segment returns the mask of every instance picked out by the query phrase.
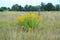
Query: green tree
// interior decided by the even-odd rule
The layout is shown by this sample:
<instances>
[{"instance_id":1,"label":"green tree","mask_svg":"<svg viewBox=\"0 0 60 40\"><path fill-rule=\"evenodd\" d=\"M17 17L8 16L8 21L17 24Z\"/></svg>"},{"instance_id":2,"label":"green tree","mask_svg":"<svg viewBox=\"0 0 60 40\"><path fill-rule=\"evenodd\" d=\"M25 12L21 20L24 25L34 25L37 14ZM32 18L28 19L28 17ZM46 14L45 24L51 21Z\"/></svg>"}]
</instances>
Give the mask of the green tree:
<instances>
[{"instance_id":1,"label":"green tree","mask_svg":"<svg viewBox=\"0 0 60 40\"><path fill-rule=\"evenodd\" d=\"M7 7L2 7L1 6L0 11L6 11L7 9Z\"/></svg>"},{"instance_id":2,"label":"green tree","mask_svg":"<svg viewBox=\"0 0 60 40\"><path fill-rule=\"evenodd\" d=\"M58 3L56 6L56 11L60 11L60 5Z\"/></svg>"},{"instance_id":3,"label":"green tree","mask_svg":"<svg viewBox=\"0 0 60 40\"><path fill-rule=\"evenodd\" d=\"M29 6L27 5L25 5L24 10L27 11L29 10Z\"/></svg>"},{"instance_id":4,"label":"green tree","mask_svg":"<svg viewBox=\"0 0 60 40\"><path fill-rule=\"evenodd\" d=\"M21 5L17 7L19 8L18 11L24 11L24 9Z\"/></svg>"},{"instance_id":5,"label":"green tree","mask_svg":"<svg viewBox=\"0 0 60 40\"><path fill-rule=\"evenodd\" d=\"M15 11L23 11L24 10L22 6L17 4L16 4L12 6L12 10Z\"/></svg>"},{"instance_id":6,"label":"green tree","mask_svg":"<svg viewBox=\"0 0 60 40\"><path fill-rule=\"evenodd\" d=\"M41 6L40 7L41 11L44 11L45 9L45 3L41 2Z\"/></svg>"},{"instance_id":7,"label":"green tree","mask_svg":"<svg viewBox=\"0 0 60 40\"><path fill-rule=\"evenodd\" d=\"M26 12L27 11L37 11L38 10L38 6L27 5L26 4L24 8Z\"/></svg>"},{"instance_id":8,"label":"green tree","mask_svg":"<svg viewBox=\"0 0 60 40\"><path fill-rule=\"evenodd\" d=\"M51 3L49 3L45 5L45 10L48 11L54 11L55 9L54 5Z\"/></svg>"},{"instance_id":9,"label":"green tree","mask_svg":"<svg viewBox=\"0 0 60 40\"><path fill-rule=\"evenodd\" d=\"M26 5L25 8L26 11L32 11L32 5Z\"/></svg>"},{"instance_id":10,"label":"green tree","mask_svg":"<svg viewBox=\"0 0 60 40\"><path fill-rule=\"evenodd\" d=\"M19 6L20 5L16 4L12 6L12 10L14 11L18 11L19 7Z\"/></svg>"}]
</instances>

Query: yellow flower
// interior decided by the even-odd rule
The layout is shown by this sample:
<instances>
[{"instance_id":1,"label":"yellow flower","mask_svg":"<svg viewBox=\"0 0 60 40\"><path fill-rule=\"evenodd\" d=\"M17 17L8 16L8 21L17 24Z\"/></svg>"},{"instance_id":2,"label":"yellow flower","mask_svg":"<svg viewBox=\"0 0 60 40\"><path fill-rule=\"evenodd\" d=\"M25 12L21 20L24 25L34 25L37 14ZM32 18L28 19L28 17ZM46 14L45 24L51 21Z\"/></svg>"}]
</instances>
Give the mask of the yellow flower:
<instances>
[{"instance_id":1,"label":"yellow flower","mask_svg":"<svg viewBox=\"0 0 60 40\"><path fill-rule=\"evenodd\" d=\"M28 13L27 15L30 20L34 20L32 19L37 18L37 15L32 13L33 12Z\"/></svg>"},{"instance_id":2,"label":"yellow flower","mask_svg":"<svg viewBox=\"0 0 60 40\"><path fill-rule=\"evenodd\" d=\"M16 20L19 20L20 17L18 17L20 16L16 17Z\"/></svg>"},{"instance_id":3,"label":"yellow flower","mask_svg":"<svg viewBox=\"0 0 60 40\"><path fill-rule=\"evenodd\" d=\"M24 17L22 16L18 16L20 17L16 17L16 21L17 20L21 22L25 21L24 20Z\"/></svg>"}]
</instances>

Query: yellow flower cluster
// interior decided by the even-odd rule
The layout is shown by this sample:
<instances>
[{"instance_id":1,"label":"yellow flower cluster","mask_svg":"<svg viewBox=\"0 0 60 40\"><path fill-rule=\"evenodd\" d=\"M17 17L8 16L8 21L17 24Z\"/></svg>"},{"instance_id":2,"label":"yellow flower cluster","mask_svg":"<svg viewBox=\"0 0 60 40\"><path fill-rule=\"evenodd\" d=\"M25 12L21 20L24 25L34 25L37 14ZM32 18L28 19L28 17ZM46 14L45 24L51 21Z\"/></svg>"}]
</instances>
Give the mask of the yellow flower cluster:
<instances>
[{"instance_id":1,"label":"yellow flower cluster","mask_svg":"<svg viewBox=\"0 0 60 40\"><path fill-rule=\"evenodd\" d=\"M32 20L32 19L36 19L38 15L37 14L33 14L31 11L28 15L27 13L29 19Z\"/></svg>"},{"instance_id":2,"label":"yellow flower cluster","mask_svg":"<svg viewBox=\"0 0 60 40\"><path fill-rule=\"evenodd\" d=\"M16 21L17 19L18 21L23 22L25 18L29 18L27 19L32 20L35 18L35 19L38 18L38 20L41 20L39 21L43 20L42 16L38 16L37 14L33 14L31 11L30 13L24 14L20 16L16 17Z\"/></svg>"},{"instance_id":3,"label":"yellow flower cluster","mask_svg":"<svg viewBox=\"0 0 60 40\"><path fill-rule=\"evenodd\" d=\"M25 21L23 19L25 18L23 16L19 16L15 18L17 19L16 20L20 21L21 22Z\"/></svg>"},{"instance_id":4,"label":"yellow flower cluster","mask_svg":"<svg viewBox=\"0 0 60 40\"><path fill-rule=\"evenodd\" d=\"M22 14L21 16L17 16L16 19L19 23L22 29L25 28L29 29L27 30L30 31L31 31L33 27L34 28L36 26L38 26L39 22L43 20L42 16L40 16L31 12L30 13Z\"/></svg>"},{"instance_id":5,"label":"yellow flower cluster","mask_svg":"<svg viewBox=\"0 0 60 40\"><path fill-rule=\"evenodd\" d=\"M20 16L16 17L16 21L17 20L21 22L23 22L25 18L29 18L31 20L38 17L37 16L37 15L32 13L31 11L30 13L24 14Z\"/></svg>"}]
</instances>

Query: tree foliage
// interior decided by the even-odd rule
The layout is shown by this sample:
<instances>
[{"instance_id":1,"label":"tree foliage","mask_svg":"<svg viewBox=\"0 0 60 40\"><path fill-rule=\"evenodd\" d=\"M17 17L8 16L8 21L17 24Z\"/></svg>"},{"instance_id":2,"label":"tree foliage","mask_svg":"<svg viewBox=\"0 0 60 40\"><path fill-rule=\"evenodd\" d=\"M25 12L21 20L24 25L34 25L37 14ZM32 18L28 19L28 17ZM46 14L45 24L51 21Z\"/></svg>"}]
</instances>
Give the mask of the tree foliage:
<instances>
[{"instance_id":1,"label":"tree foliage","mask_svg":"<svg viewBox=\"0 0 60 40\"><path fill-rule=\"evenodd\" d=\"M0 10L1 11L6 11L4 10L13 11L40 11L38 10L43 11L60 11L60 5L59 4L55 5L51 4L53 3L48 3L46 4L42 2L41 1L41 5L37 6L39 5L35 6L29 5L25 5L23 8L21 5L15 4L10 8L8 7L9 8L5 7L1 7Z\"/></svg>"}]
</instances>

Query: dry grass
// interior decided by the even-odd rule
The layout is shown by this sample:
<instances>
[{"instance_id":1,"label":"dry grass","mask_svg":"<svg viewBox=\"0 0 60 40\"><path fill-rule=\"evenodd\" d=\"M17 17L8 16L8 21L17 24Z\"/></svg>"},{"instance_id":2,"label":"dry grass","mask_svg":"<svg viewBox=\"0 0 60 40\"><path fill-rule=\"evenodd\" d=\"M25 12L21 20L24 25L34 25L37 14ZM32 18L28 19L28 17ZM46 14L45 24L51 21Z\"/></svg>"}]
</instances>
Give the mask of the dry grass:
<instances>
[{"instance_id":1,"label":"dry grass","mask_svg":"<svg viewBox=\"0 0 60 40\"><path fill-rule=\"evenodd\" d=\"M25 32L17 29L16 20L15 21L16 16L18 16L22 14L26 13L28 12L0 12L0 40L60 40L60 12L58 11L52 12L54 11L46 12L48 11L44 12L40 12L40 13L44 20L43 19L42 25L43 23L42 27L37 28L33 31ZM32 12L35 13L39 13L37 12Z\"/></svg>"}]
</instances>

